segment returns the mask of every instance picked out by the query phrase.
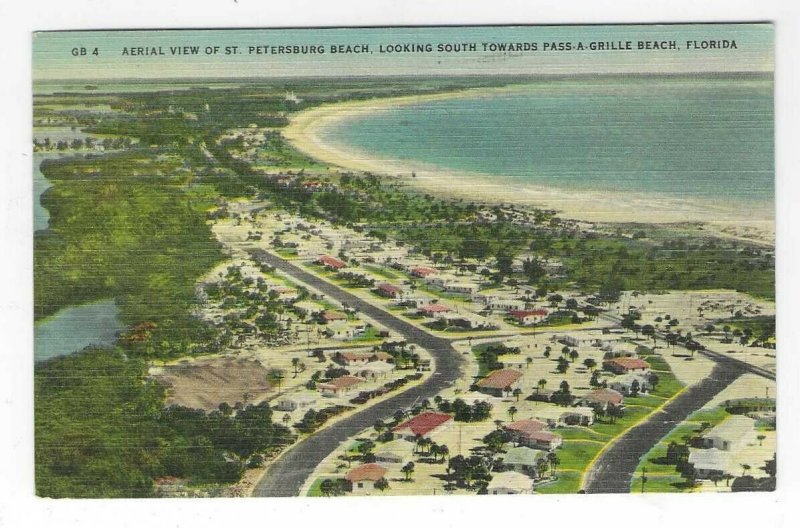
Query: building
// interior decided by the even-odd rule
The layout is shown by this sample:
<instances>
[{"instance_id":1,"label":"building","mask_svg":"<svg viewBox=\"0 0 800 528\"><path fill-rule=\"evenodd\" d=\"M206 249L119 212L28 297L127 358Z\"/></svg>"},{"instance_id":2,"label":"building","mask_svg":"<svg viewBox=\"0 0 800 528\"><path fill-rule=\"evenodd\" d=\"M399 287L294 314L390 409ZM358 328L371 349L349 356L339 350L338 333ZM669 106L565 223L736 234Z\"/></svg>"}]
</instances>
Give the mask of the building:
<instances>
[{"instance_id":1,"label":"building","mask_svg":"<svg viewBox=\"0 0 800 528\"><path fill-rule=\"evenodd\" d=\"M317 263L323 266L332 271L337 271L346 267L348 265L343 261L337 258L327 255L322 255L317 258Z\"/></svg>"},{"instance_id":2,"label":"building","mask_svg":"<svg viewBox=\"0 0 800 528\"><path fill-rule=\"evenodd\" d=\"M451 311L450 308L440 304L436 303L437 304L431 304L425 305L419 308L418 311L419 314L428 317L432 317L438 314L446 313Z\"/></svg>"},{"instance_id":3,"label":"building","mask_svg":"<svg viewBox=\"0 0 800 528\"><path fill-rule=\"evenodd\" d=\"M608 410L609 405L618 406L622 405L624 399L622 394L613 389L605 388L600 388L589 393L579 400L579 404L595 408L599 408L603 410Z\"/></svg>"},{"instance_id":4,"label":"building","mask_svg":"<svg viewBox=\"0 0 800 528\"><path fill-rule=\"evenodd\" d=\"M403 465L412 459L414 444L404 439L397 439L378 446L374 452L376 462L387 465Z\"/></svg>"},{"instance_id":5,"label":"building","mask_svg":"<svg viewBox=\"0 0 800 528\"><path fill-rule=\"evenodd\" d=\"M352 492L355 494L368 494L376 490L375 484L382 479L384 479L387 472L386 468L376 463L368 463L357 467L351 470L345 475L345 479L352 484Z\"/></svg>"},{"instance_id":6,"label":"building","mask_svg":"<svg viewBox=\"0 0 800 528\"><path fill-rule=\"evenodd\" d=\"M366 379L373 379L384 378L396 368L393 364L380 361L373 361L375 362L370 362L363 366L357 368L356 373L357 375Z\"/></svg>"},{"instance_id":7,"label":"building","mask_svg":"<svg viewBox=\"0 0 800 528\"><path fill-rule=\"evenodd\" d=\"M695 473L695 477L699 479L709 479L717 477L721 478L728 472L729 460L729 454L722 450L714 448L708 449L690 449L689 452L688 462L694 467Z\"/></svg>"},{"instance_id":8,"label":"building","mask_svg":"<svg viewBox=\"0 0 800 528\"><path fill-rule=\"evenodd\" d=\"M333 355L332 360L337 363L344 366L356 366L365 365L372 360L373 354L364 352L338 351Z\"/></svg>"},{"instance_id":9,"label":"building","mask_svg":"<svg viewBox=\"0 0 800 528\"><path fill-rule=\"evenodd\" d=\"M363 334L365 330L365 324L358 324L352 325L342 321L337 321L328 325L324 332L327 337L338 340L345 340L353 338Z\"/></svg>"},{"instance_id":10,"label":"building","mask_svg":"<svg viewBox=\"0 0 800 528\"><path fill-rule=\"evenodd\" d=\"M471 295L475 293L479 290L479 285L475 283L471 282L450 282L448 281L442 286L445 291L455 293L466 294Z\"/></svg>"},{"instance_id":11,"label":"building","mask_svg":"<svg viewBox=\"0 0 800 528\"><path fill-rule=\"evenodd\" d=\"M294 288L289 287L285 286L276 286L271 288L271 291L275 291L278 295L278 300L283 301L290 301L294 300L298 298L298 291Z\"/></svg>"},{"instance_id":12,"label":"building","mask_svg":"<svg viewBox=\"0 0 800 528\"><path fill-rule=\"evenodd\" d=\"M520 446L509 449L503 457L503 466L509 469L532 477L536 479L538 475L537 468L537 463L544 455L543 451L524 446Z\"/></svg>"},{"instance_id":13,"label":"building","mask_svg":"<svg viewBox=\"0 0 800 528\"><path fill-rule=\"evenodd\" d=\"M652 385L649 379L649 375L641 372L633 372L621 375L607 381L607 387L620 393L624 396L628 396L631 394L632 386L636 383L639 388L638 393L644 393L648 392L652 389Z\"/></svg>"},{"instance_id":14,"label":"building","mask_svg":"<svg viewBox=\"0 0 800 528\"><path fill-rule=\"evenodd\" d=\"M616 374L625 374L631 372L642 372L651 370L650 364L640 358L628 357L620 357L607 360L603 362L603 369L610 371Z\"/></svg>"},{"instance_id":15,"label":"building","mask_svg":"<svg viewBox=\"0 0 800 528\"><path fill-rule=\"evenodd\" d=\"M490 299L485 299L485 303L489 309L503 311L524 310L526 306L525 302L521 300L513 299L492 298Z\"/></svg>"},{"instance_id":16,"label":"building","mask_svg":"<svg viewBox=\"0 0 800 528\"><path fill-rule=\"evenodd\" d=\"M395 439L403 439L411 441L415 441L418 436L428 438L433 434L445 430L452 425L453 419L451 415L430 411L425 411L399 424L391 429Z\"/></svg>"},{"instance_id":17,"label":"building","mask_svg":"<svg viewBox=\"0 0 800 528\"><path fill-rule=\"evenodd\" d=\"M479 391L495 396L502 396L504 392L508 392L517 387L522 374L519 370L513 369L501 369L492 372L482 379L477 382L476 385Z\"/></svg>"},{"instance_id":18,"label":"building","mask_svg":"<svg viewBox=\"0 0 800 528\"><path fill-rule=\"evenodd\" d=\"M487 487L487 494L492 495L528 494L533 492L534 484L532 479L526 475L515 471L507 471L501 473L495 474Z\"/></svg>"},{"instance_id":19,"label":"building","mask_svg":"<svg viewBox=\"0 0 800 528\"><path fill-rule=\"evenodd\" d=\"M504 426L505 430L510 433L512 440L521 445L527 445L529 437L534 433L547 429L548 425L546 422L534 419L523 419Z\"/></svg>"},{"instance_id":20,"label":"building","mask_svg":"<svg viewBox=\"0 0 800 528\"><path fill-rule=\"evenodd\" d=\"M411 268L410 273L414 276L420 278L424 278L437 272L438 271L434 269L429 267L421 266Z\"/></svg>"},{"instance_id":21,"label":"building","mask_svg":"<svg viewBox=\"0 0 800 528\"><path fill-rule=\"evenodd\" d=\"M345 313L333 310L326 310L321 312L319 316L320 321L327 324L336 321L346 321L348 318Z\"/></svg>"},{"instance_id":22,"label":"building","mask_svg":"<svg viewBox=\"0 0 800 528\"><path fill-rule=\"evenodd\" d=\"M508 316L513 319L519 324L526 326L537 324L543 322L547 317L548 311L544 309L536 309L532 310L512 310L508 311Z\"/></svg>"},{"instance_id":23,"label":"building","mask_svg":"<svg viewBox=\"0 0 800 528\"><path fill-rule=\"evenodd\" d=\"M448 326L452 326L465 329L478 330L484 330L496 328L489 320L484 317L468 313L462 314L455 314L449 313L447 314L443 314L438 318L445 322Z\"/></svg>"},{"instance_id":24,"label":"building","mask_svg":"<svg viewBox=\"0 0 800 528\"><path fill-rule=\"evenodd\" d=\"M316 400L311 394L300 394L298 395L289 395L279 400L276 407L277 410L287 412L291 412L295 410L307 408L312 406Z\"/></svg>"},{"instance_id":25,"label":"building","mask_svg":"<svg viewBox=\"0 0 800 528\"><path fill-rule=\"evenodd\" d=\"M317 386L323 396L340 396L349 393L355 386L364 382L364 379L354 376L346 375L334 379L325 383L318 383Z\"/></svg>"},{"instance_id":26,"label":"building","mask_svg":"<svg viewBox=\"0 0 800 528\"><path fill-rule=\"evenodd\" d=\"M403 292L402 288L388 283L382 283L377 286L376 290L378 294L385 297L394 299L402 296Z\"/></svg>"},{"instance_id":27,"label":"building","mask_svg":"<svg viewBox=\"0 0 800 528\"><path fill-rule=\"evenodd\" d=\"M755 423L753 419L746 416L738 415L733 415L705 433L703 436L703 445L707 448L715 448L724 451L728 451L735 450L754 440L755 434Z\"/></svg>"},{"instance_id":28,"label":"building","mask_svg":"<svg viewBox=\"0 0 800 528\"><path fill-rule=\"evenodd\" d=\"M527 435L525 445L526 445L532 448L549 451L553 451L562 445L563 439L558 435L549 431L543 430L539 431L534 431Z\"/></svg>"}]
</instances>

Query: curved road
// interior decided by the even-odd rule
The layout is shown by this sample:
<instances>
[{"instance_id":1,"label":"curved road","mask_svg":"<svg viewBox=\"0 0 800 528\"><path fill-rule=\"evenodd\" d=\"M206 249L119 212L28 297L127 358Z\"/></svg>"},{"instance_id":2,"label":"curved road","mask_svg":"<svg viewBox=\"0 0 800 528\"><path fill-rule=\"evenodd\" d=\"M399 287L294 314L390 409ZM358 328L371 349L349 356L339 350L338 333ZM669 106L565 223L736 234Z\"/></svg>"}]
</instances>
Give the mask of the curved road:
<instances>
[{"instance_id":1,"label":"curved road","mask_svg":"<svg viewBox=\"0 0 800 528\"><path fill-rule=\"evenodd\" d=\"M256 486L252 496L298 496L301 487L315 469L340 443L374 424L376 420L384 419L399 409L404 409L425 398L432 398L460 377L463 359L448 340L434 336L399 318L302 269L294 264L263 250L254 250L250 253L258 261L269 265L317 289L327 295L356 309L387 328L399 333L408 341L428 350L435 360L435 370L429 379L419 385L369 407L306 438L289 449L272 464Z\"/></svg>"}]
</instances>

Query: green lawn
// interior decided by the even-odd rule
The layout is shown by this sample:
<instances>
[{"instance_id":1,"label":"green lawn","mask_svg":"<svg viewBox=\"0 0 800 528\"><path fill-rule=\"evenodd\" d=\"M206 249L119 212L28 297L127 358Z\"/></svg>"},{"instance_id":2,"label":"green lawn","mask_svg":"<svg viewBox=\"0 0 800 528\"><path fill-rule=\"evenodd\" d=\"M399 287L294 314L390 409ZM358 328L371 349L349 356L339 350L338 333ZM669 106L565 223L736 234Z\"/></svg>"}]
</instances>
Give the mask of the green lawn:
<instances>
[{"instance_id":1,"label":"green lawn","mask_svg":"<svg viewBox=\"0 0 800 528\"><path fill-rule=\"evenodd\" d=\"M322 477L316 479L309 489L306 496L311 497L323 497L323 495L320 488L322 483L327 478Z\"/></svg>"},{"instance_id":2,"label":"green lawn","mask_svg":"<svg viewBox=\"0 0 800 528\"><path fill-rule=\"evenodd\" d=\"M677 474L663 475L652 475L648 472L644 490L645 493L676 493L686 491L685 480ZM632 480L631 493L642 493L642 488L641 475L639 474Z\"/></svg>"},{"instance_id":3,"label":"green lawn","mask_svg":"<svg viewBox=\"0 0 800 528\"><path fill-rule=\"evenodd\" d=\"M579 492L582 475L582 471L566 470L558 470L556 473L557 479L555 482L543 485L536 488L536 492L543 494L561 494L574 493Z\"/></svg>"},{"instance_id":4,"label":"green lawn","mask_svg":"<svg viewBox=\"0 0 800 528\"><path fill-rule=\"evenodd\" d=\"M605 445L605 442L601 441L571 440L566 440L563 444L561 449L556 452L560 460L559 469L570 470L583 471L589 463Z\"/></svg>"}]
</instances>

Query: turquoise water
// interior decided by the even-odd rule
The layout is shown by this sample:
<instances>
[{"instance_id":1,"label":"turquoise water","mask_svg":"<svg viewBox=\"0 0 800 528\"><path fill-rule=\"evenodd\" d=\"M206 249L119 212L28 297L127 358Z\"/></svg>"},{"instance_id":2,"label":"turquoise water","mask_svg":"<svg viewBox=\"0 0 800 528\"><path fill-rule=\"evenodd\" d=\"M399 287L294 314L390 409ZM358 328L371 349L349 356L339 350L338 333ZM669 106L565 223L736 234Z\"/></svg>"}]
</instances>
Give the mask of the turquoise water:
<instances>
[{"instance_id":1,"label":"turquoise water","mask_svg":"<svg viewBox=\"0 0 800 528\"><path fill-rule=\"evenodd\" d=\"M770 203L774 195L773 93L772 81L764 78L692 78L622 78L593 81L562 80L538 83L518 92L480 97L451 99L404 106L344 120L321 132L326 139L367 153L370 158L482 173L513 183L590 191L632 192L683 198Z\"/></svg>"},{"instance_id":2,"label":"turquoise water","mask_svg":"<svg viewBox=\"0 0 800 528\"><path fill-rule=\"evenodd\" d=\"M118 333L124 328L118 317L118 308L112 299L98 302L65 308L52 316L37 322L34 327L34 360L39 361L76 352L90 345L99 345L110 344L114 342Z\"/></svg>"},{"instance_id":3,"label":"turquoise water","mask_svg":"<svg viewBox=\"0 0 800 528\"><path fill-rule=\"evenodd\" d=\"M34 231L43 230L49 228L49 220L50 216L48 210L41 205L41 196L48 188L52 186L51 182L45 178L40 169L41 164L45 159L58 157L58 154L42 153L35 153L33 156L33 196L34 218Z\"/></svg>"}]
</instances>

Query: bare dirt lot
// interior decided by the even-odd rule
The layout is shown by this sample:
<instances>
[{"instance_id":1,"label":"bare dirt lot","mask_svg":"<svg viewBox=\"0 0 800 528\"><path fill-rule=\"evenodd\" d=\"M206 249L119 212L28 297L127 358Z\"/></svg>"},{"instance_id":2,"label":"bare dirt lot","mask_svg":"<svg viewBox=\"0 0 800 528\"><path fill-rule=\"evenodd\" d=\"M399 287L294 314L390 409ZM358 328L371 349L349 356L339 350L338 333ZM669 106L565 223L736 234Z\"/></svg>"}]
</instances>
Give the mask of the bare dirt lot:
<instances>
[{"instance_id":1,"label":"bare dirt lot","mask_svg":"<svg viewBox=\"0 0 800 528\"><path fill-rule=\"evenodd\" d=\"M178 405L207 410L215 409L223 402L233 406L238 402L245 403L257 403L265 399L272 389L266 380L267 370L257 361L229 358L217 358L210 360L202 360L152 369L151 373L156 380L167 388L166 405Z\"/></svg>"}]
</instances>

